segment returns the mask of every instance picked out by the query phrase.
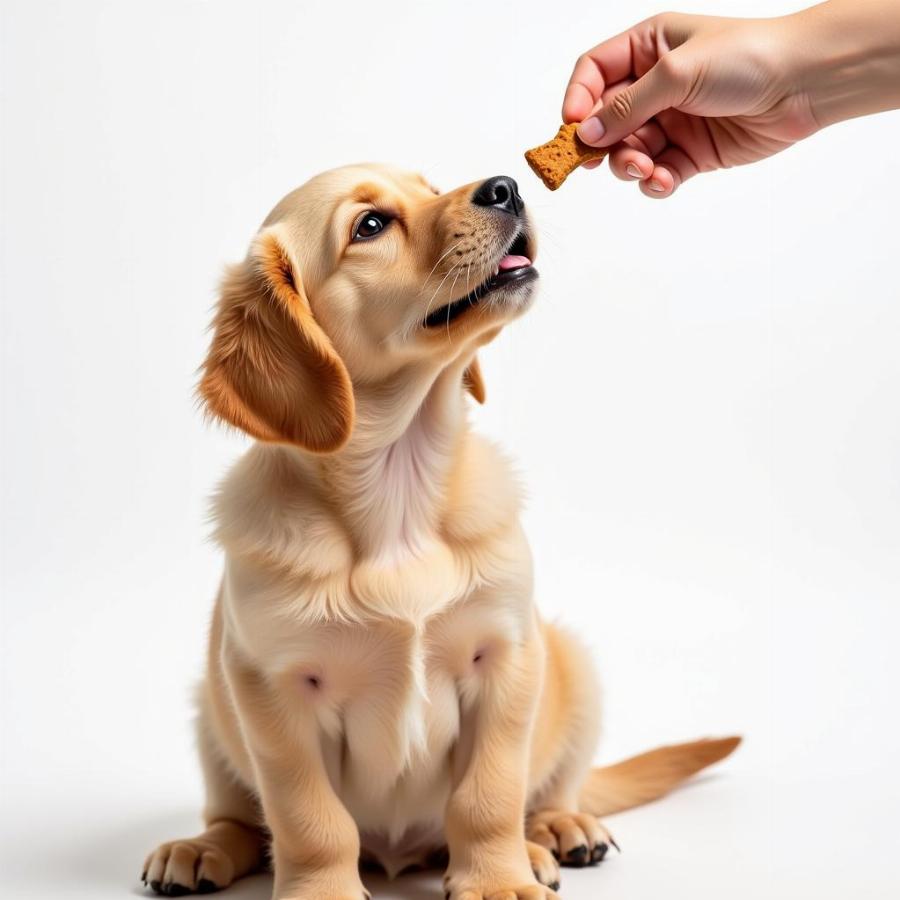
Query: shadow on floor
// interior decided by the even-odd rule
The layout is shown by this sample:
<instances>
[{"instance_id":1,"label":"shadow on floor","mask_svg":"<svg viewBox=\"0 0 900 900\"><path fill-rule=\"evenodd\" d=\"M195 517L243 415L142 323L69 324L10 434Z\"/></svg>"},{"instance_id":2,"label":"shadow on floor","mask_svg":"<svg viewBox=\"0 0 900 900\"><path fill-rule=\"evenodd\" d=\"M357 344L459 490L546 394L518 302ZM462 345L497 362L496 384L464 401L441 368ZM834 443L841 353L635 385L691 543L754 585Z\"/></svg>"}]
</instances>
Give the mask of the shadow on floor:
<instances>
[{"instance_id":1,"label":"shadow on floor","mask_svg":"<svg viewBox=\"0 0 900 900\"><path fill-rule=\"evenodd\" d=\"M145 857L155 846L163 841L197 833L200 824L194 814L182 813L146 819L139 822L111 823L108 831L79 836L69 835L56 856L69 877L76 877L84 884L94 884L104 889L104 896L118 889L123 897L128 896L148 898L155 897L152 891L142 885L139 878ZM419 872L406 875L392 881L382 874L367 871L363 873L363 881L375 898L389 898L393 900L436 900L443 896L439 872ZM222 900L270 900L272 888L271 874L259 874L240 880L219 894Z\"/></svg>"}]
</instances>

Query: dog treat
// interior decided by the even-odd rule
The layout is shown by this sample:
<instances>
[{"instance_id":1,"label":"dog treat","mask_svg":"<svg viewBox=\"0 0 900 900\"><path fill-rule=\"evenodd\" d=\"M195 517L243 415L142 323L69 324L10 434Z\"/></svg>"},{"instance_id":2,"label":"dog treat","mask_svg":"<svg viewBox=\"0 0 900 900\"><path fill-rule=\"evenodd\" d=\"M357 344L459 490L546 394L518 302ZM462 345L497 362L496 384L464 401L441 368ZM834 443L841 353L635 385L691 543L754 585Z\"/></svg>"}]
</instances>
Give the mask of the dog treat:
<instances>
[{"instance_id":1,"label":"dog treat","mask_svg":"<svg viewBox=\"0 0 900 900\"><path fill-rule=\"evenodd\" d=\"M570 173L585 162L592 160L601 160L607 155L608 150L591 147L580 140L576 133L577 123L562 125L553 140L525 152L525 158L531 168L551 191L558 189Z\"/></svg>"}]
</instances>

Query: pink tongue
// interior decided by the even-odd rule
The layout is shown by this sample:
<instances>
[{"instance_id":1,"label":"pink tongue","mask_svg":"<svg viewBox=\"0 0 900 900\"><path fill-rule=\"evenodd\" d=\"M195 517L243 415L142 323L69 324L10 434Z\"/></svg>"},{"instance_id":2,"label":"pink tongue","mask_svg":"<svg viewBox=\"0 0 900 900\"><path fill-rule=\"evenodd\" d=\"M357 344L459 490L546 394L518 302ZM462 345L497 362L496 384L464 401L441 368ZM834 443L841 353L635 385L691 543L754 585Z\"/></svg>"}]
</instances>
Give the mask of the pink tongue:
<instances>
[{"instance_id":1,"label":"pink tongue","mask_svg":"<svg viewBox=\"0 0 900 900\"><path fill-rule=\"evenodd\" d=\"M531 260L526 257L518 255L507 255L499 261L499 270L507 270L531 265Z\"/></svg>"}]
</instances>

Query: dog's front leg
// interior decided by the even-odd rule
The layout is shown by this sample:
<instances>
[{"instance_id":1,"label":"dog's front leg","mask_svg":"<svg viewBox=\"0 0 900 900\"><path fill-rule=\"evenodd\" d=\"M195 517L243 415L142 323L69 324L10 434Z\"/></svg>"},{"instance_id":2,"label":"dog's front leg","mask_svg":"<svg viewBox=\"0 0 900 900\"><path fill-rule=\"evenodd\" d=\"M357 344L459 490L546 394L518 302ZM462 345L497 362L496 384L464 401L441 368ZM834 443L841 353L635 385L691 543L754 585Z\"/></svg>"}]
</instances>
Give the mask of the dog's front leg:
<instances>
[{"instance_id":1,"label":"dog's front leg","mask_svg":"<svg viewBox=\"0 0 900 900\"><path fill-rule=\"evenodd\" d=\"M558 897L552 890L538 883L530 865L524 833L524 816L531 733L542 680L543 666L543 647L535 634L522 644L496 648L477 662L479 683L476 698L464 715L459 743L458 778L447 807L446 828L450 859L445 881L447 896L453 900L541 900Z\"/></svg>"},{"instance_id":2,"label":"dog's front leg","mask_svg":"<svg viewBox=\"0 0 900 900\"><path fill-rule=\"evenodd\" d=\"M369 897L359 878L358 863L361 843L356 825L334 791L327 775L315 713L289 675L280 680L266 677L226 645L223 654L225 672L251 756L266 823L271 832L274 875L273 900L362 900Z\"/></svg>"}]
</instances>

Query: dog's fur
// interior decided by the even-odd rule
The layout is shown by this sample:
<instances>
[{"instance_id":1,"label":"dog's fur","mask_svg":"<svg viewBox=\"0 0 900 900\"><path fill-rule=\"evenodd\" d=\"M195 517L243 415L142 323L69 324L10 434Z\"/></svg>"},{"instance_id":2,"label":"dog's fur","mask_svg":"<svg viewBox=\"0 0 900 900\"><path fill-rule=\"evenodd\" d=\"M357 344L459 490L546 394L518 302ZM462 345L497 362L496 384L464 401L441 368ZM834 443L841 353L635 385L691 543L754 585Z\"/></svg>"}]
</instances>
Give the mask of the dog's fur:
<instances>
[{"instance_id":1,"label":"dog's fur","mask_svg":"<svg viewBox=\"0 0 900 900\"><path fill-rule=\"evenodd\" d=\"M215 534L226 554L225 573L213 616L206 676L199 695L199 747L207 786L206 829L199 837L162 844L147 861L143 878L162 894L213 891L272 860L275 900L362 900L359 859L376 861L393 873L449 850L445 887L452 900L540 900L556 896L558 860L575 865L600 861L612 839L595 818L661 796L684 778L730 753L738 739L703 741L660 749L609 768L590 770L598 728L598 689L590 660L576 640L539 618L532 599L531 557L519 521L519 490L501 453L466 427L465 393L485 398L476 352L529 305L534 279L497 289L445 324L425 328L424 319L488 279L515 240L533 258L534 242L525 212L475 205L472 185L441 195L419 177L379 166L356 166L322 174L283 199L266 219L245 260L226 273L200 389L209 413L259 439L228 475L214 501ZM393 217L376 238L353 240L355 224L371 209Z\"/></svg>"}]
</instances>

